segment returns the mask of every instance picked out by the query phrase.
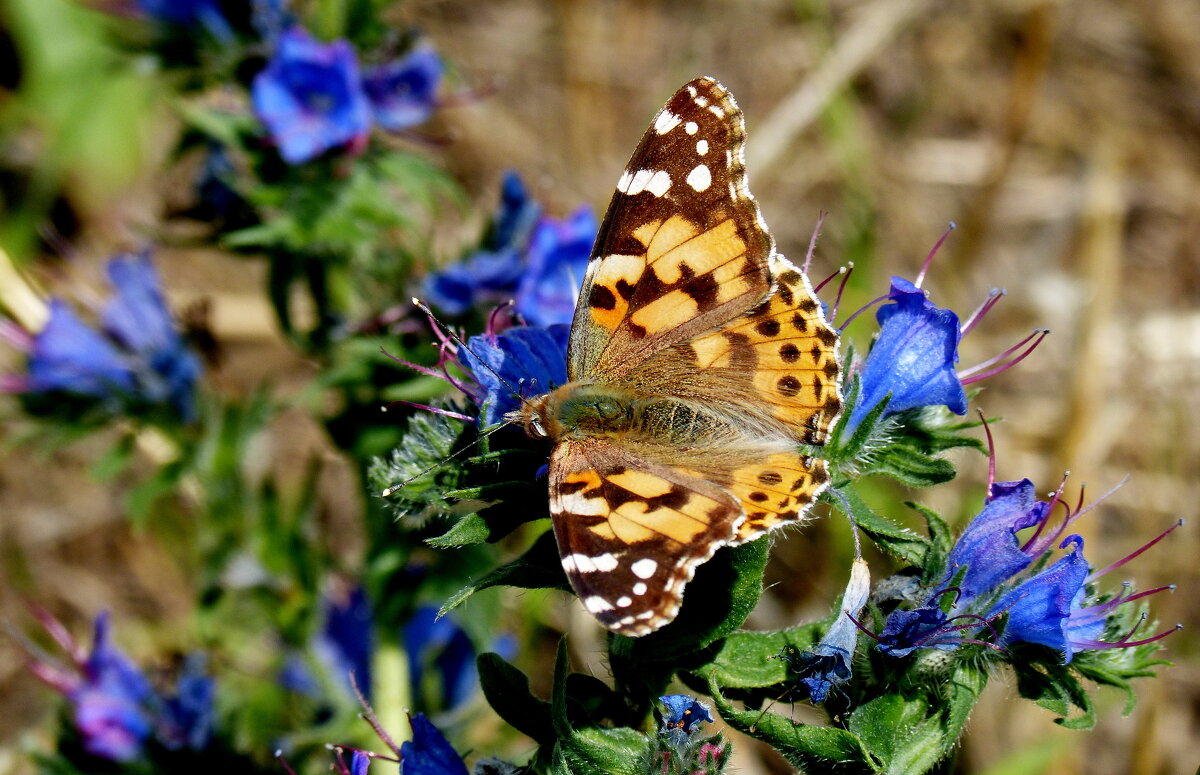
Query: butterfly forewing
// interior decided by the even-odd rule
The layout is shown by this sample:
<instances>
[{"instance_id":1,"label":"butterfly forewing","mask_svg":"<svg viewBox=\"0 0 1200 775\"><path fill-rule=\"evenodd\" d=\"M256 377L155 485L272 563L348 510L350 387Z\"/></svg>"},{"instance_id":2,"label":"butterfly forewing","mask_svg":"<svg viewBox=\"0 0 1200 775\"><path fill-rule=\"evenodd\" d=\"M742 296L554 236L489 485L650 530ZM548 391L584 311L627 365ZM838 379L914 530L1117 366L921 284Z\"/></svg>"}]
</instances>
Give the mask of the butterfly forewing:
<instances>
[{"instance_id":1,"label":"butterfly forewing","mask_svg":"<svg viewBox=\"0 0 1200 775\"><path fill-rule=\"evenodd\" d=\"M726 90L715 80L700 77L681 88L655 117L621 176L597 240L583 285L570 340L569 377L625 374L657 351L729 320L756 305L770 289L768 258L774 246L745 183L743 114Z\"/></svg>"}]
</instances>

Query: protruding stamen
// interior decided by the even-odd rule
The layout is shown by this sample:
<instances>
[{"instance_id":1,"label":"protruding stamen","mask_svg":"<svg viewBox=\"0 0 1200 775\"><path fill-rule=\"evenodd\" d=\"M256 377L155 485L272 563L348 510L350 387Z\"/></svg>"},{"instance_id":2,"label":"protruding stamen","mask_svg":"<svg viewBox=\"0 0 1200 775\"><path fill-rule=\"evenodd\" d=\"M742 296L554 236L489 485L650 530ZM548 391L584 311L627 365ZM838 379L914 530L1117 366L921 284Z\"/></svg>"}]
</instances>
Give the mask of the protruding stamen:
<instances>
[{"instance_id":1,"label":"protruding stamen","mask_svg":"<svg viewBox=\"0 0 1200 775\"><path fill-rule=\"evenodd\" d=\"M874 299L863 306L849 316L837 329L841 333L852 321L865 312L876 305L888 299L891 294L884 294Z\"/></svg>"},{"instance_id":2,"label":"protruding stamen","mask_svg":"<svg viewBox=\"0 0 1200 775\"><path fill-rule=\"evenodd\" d=\"M1184 524L1184 520L1180 519L1173 525L1135 551L1123 558L1097 571L1092 572L1085 581L1090 582L1102 576L1111 571L1124 565L1144 552L1159 542L1172 532Z\"/></svg>"},{"instance_id":3,"label":"protruding stamen","mask_svg":"<svg viewBox=\"0 0 1200 775\"><path fill-rule=\"evenodd\" d=\"M848 262L846 269L838 289L833 306L829 315L829 320L835 320L837 316L841 301L848 281L854 269L854 262Z\"/></svg>"},{"instance_id":4,"label":"protruding stamen","mask_svg":"<svg viewBox=\"0 0 1200 775\"><path fill-rule=\"evenodd\" d=\"M437 414L453 419L469 422L474 422L475 418L464 414L443 408L433 406L405 400L399 399L389 403L388 406L399 405L407 406Z\"/></svg>"},{"instance_id":5,"label":"protruding stamen","mask_svg":"<svg viewBox=\"0 0 1200 775\"><path fill-rule=\"evenodd\" d=\"M1003 372L1019 363L1035 350L1049 333L1050 329L1036 329L1033 333L1012 347L996 356L971 368L958 372L958 377L964 386L977 382ZM978 372L1001 361L1023 346L1031 342L1026 349L1008 361L1000 364L983 373Z\"/></svg>"},{"instance_id":6,"label":"protruding stamen","mask_svg":"<svg viewBox=\"0 0 1200 775\"><path fill-rule=\"evenodd\" d=\"M834 278L846 273L848 270L847 266L841 266L833 273L829 275L814 287L814 293L817 293L824 287Z\"/></svg>"},{"instance_id":7,"label":"protruding stamen","mask_svg":"<svg viewBox=\"0 0 1200 775\"><path fill-rule=\"evenodd\" d=\"M966 336L998 302L1007 292L1003 289L992 289L985 300L976 310L972 312L965 322L960 325L960 336Z\"/></svg>"},{"instance_id":8,"label":"protruding stamen","mask_svg":"<svg viewBox=\"0 0 1200 775\"><path fill-rule=\"evenodd\" d=\"M995 483L996 465L996 453L994 441L988 422L981 409L976 409L985 432L988 450L988 469L987 492L988 498L992 497L992 488Z\"/></svg>"},{"instance_id":9,"label":"protruding stamen","mask_svg":"<svg viewBox=\"0 0 1200 775\"><path fill-rule=\"evenodd\" d=\"M951 221L946 230L933 247L927 256L913 284L915 287L920 288L934 257L939 249L952 231L957 228L955 222Z\"/></svg>"},{"instance_id":10,"label":"protruding stamen","mask_svg":"<svg viewBox=\"0 0 1200 775\"><path fill-rule=\"evenodd\" d=\"M1054 507L1061 502L1060 498L1067 480L1071 474L1070 470L1065 470L1058 488L1052 495L1051 500L1047 503L1043 517L1038 523L1035 531L1021 548L1022 552L1036 556L1040 554L1060 536L1071 519L1070 507L1063 504L1067 512L1056 532L1039 544L1038 540L1046 526L1052 518ZM1037 544L1037 549L1031 549Z\"/></svg>"}]
</instances>

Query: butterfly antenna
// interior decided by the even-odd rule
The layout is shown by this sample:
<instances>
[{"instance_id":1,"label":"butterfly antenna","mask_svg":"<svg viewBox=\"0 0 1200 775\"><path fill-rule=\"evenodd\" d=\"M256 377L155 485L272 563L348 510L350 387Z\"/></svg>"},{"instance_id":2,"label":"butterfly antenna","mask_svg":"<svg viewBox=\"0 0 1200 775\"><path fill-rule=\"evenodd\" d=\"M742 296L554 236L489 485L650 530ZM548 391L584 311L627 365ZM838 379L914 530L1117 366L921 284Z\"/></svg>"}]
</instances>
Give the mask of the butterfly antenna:
<instances>
[{"instance_id":1,"label":"butterfly antenna","mask_svg":"<svg viewBox=\"0 0 1200 775\"><path fill-rule=\"evenodd\" d=\"M524 405L528 403L526 398L515 388L498 372L494 369L481 357L476 353L450 328L446 327L445 332L453 342L474 356L476 361L486 369L519 401ZM429 317L432 324L437 327L438 321L426 304L413 296L412 303Z\"/></svg>"}]
</instances>

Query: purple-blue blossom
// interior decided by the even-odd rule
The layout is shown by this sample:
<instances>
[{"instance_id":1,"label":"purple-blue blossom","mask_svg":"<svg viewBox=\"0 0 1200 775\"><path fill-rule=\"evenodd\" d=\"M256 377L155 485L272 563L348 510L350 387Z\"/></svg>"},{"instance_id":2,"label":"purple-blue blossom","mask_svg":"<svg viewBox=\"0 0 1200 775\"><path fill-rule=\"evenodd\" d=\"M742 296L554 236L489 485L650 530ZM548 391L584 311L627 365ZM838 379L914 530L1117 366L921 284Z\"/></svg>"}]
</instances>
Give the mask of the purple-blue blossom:
<instances>
[{"instance_id":1,"label":"purple-blue blossom","mask_svg":"<svg viewBox=\"0 0 1200 775\"><path fill-rule=\"evenodd\" d=\"M571 323L578 295L598 229L598 223L590 208L584 206L565 219L544 218L539 221L530 238L525 257L525 270L515 294L515 309L519 316L532 326L545 326Z\"/></svg>"},{"instance_id":2,"label":"purple-blue blossom","mask_svg":"<svg viewBox=\"0 0 1200 775\"><path fill-rule=\"evenodd\" d=\"M436 107L437 92L444 68L442 60L431 47L422 45L416 48L403 58L366 68L363 77L363 86L371 105L375 122L385 130L395 132L423 123L429 119Z\"/></svg>"},{"instance_id":3,"label":"purple-blue blossom","mask_svg":"<svg viewBox=\"0 0 1200 775\"><path fill-rule=\"evenodd\" d=\"M458 354L463 363L475 380L473 399L480 408L478 419L480 427L488 427L502 421L507 413L520 408L523 398L542 393L567 382L566 352L570 329L569 325L559 324L544 328L529 326L513 327L501 333L477 335L467 340L467 348Z\"/></svg>"},{"instance_id":4,"label":"purple-blue blossom","mask_svg":"<svg viewBox=\"0 0 1200 775\"><path fill-rule=\"evenodd\" d=\"M438 617L438 606L423 605L418 607L403 629L403 642L408 664L411 690L416 705L431 711L444 711L456 708L472 697L478 684L478 676L475 664L476 651L467 633L449 616Z\"/></svg>"},{"instance_id":5,"label":"purple-blue blossom","mask_svg":"<svg viewBox=\"0 0 1200 775\"><path fill-rule=\"evenodd\" d=\"M110 261L106 271L114 292L102 310L99 331L81 320L67 303L59 299L50 300L48 321L39 333L20 339L8 337L27 352L27 374L8 376L3 390L36 396L62 394L95 399L109 411L147 407L167 407L187 421L195 412L195 390L201 371L200 361L186 344L173 321L164 299L158 275L147 254L119 256Z\"/></svg>"},{"instance_id":6,"label":"purple-blue blossom","mask_svg":"<svg viewBox=\"0 0 1200 775\"><path fill-rule=\"evenodd\" d=\"M1032 483L1028 480L992 483L985 507L969 525L951 550L943 577L927 600L913 610L899 609L890 614L878 638L880 650L899 658L921 648L952 650L965 643L980 643L996 648L1018 642L1046 645L1059 652L1065 664L1079 651L1140 646L1166 636L1171 630L1147 638L1135 639L1136 629L1117 641L1101 641L1108 617L1119 606L1171 588L1166 586L1132 594L1128 589L1104 602L1095 602L1092 582L1144 552L1179 526L1179 522L1133 553L1097 572L1083 556L1083 539L1077 535L1065 535L1073 522L1095 506L1071 506L1062 500L1062 485L1047 502L1036 500ZM1056 511L1062 511L1062 518L1053 521ZM1032 534L1018 535L1029 528Z\"/></svg>"},{"instance_id":7,"label":"purple-blue blossom","mask_svg":"<svg viewBox=\"0 0 1200 775\"><path fill-rule=\"evenodd\" d=\"M662 696L658 698L666 712L662 714L661 723L661 729L665 734L672 735L679 732L686 738L700 729L700 725L705 722L714 722L709 707L692 696L676 694Z\"/></svg>"},{"instance_id":8,"label":"purple-blue blossom","mask_svg":"<svg viewBox=\"0 0 1200 775\"><path fill-rule=\"evenodd\" d=\"M357 57L349 42L337 40L327 44L316 40L300 26L294 26L279 37L276 51L266 66L254 79L251 90L253 107L286 162L294 165L304 163L333 148L364 143L371 127L371 106L361 82Z\"/></svg>"},{"instance_id":9,"label":"purple-blue blossom","mask_svg":"<svg viewBox=\"0 0 1200 775\"><path fill-rule=\"evenodd\" d=\"M400 747L400 775L468 775L468 771L463 760L442 734L423 713L415 713L410 718L413 733L411 740L403 742Z\"/></svg>"},{"instance_id":10,"label":"purple-blue blossom","mask_svg":"<svg viewBox=\"0 0 1200 775\"><path fill-rule=\"evenodd\" d=\"M799 680L807 687L811 701L815 703L824 703L831 689L847 682L852 674L852 661L856 648L859 629L856 621L868 599L870 591L870 581L869 568L863 560L857 558L852 565L851 575L842 598L841 611L819 644L810 652L802 652L793 662L793 668Z\"/></svg>"}]
</instances>

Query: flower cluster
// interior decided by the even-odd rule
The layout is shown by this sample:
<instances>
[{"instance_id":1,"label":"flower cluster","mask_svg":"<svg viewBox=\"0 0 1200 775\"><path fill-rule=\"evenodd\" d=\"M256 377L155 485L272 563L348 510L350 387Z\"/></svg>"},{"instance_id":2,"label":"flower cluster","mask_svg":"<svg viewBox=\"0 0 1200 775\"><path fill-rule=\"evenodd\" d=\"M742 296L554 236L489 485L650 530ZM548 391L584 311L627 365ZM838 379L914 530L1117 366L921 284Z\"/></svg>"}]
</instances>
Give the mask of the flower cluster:
<instances>
[{"instance_id":1,"label":"flower cluster","mask_svg":"<svg viewBox=\"0 0 1200 775\"><path fill-rule=\"evenodd\" d=\"M61 625L47 614L39 612L40 617L51 635L71 658L72 665L64 666L47 661L32 661L30 667L34 674L67 697L72 707L72 720L87 753L115 762L130 762L143 758L148 743L155 741L169 749L202 750L209 742L213 731L215 682L205 674L203 657L194 655L185 661L173 692L166 694L157 693L142 671L110 641L109 615L103 613L95 619L93 647L86 655Z\"/></svg>"},{"instance_id":2,"label":"flower cluster","mask_svg":"<svg viewBox=\"0 0 1200 775\"><path fill-rule=\"evenodd\" d=\"M147 254L120 256L111 260L106 270L115 294L102 309L100 330L85 323L63 299L51 299L48 320L40 332L33 335L9 325L5 330L11 343L27 353L27 374L4 376L2 390L35 397L67 395L112 411L164 407L187 421L195 416L195 388L201 372L200 361L182 339L163 298L158 275Z\"/></svg>"},{"instance_id":3,"label":"flower cluster","mask_svg":"<svg viewBox=\"0 0 1200 775\"><path fill-rule=\"evenodd\" d=\"M269 132L284 161L293 165L302 164L333 148L346 147L353 151L364 146L373 123L392 133L425 122L433 112L443 67L440 57L428 46L418 46L402 59L369 66L361 70L356 52L347 40L320 43L301 26L291 27L279 37L274 54L252 83L251 93L254 110Z\"/></svg>"},{"instance_id":4,"label":"flower cluster","mask_svg":"<svg viewBox=\"0 0 1200 775\"><path fill-rule=\"evenodd\" d=\"M664 710L660 715L658 731L652 747L650 772L666 775L716 775L723 772L733 749L720 735L708 736L701 734L703 724L714 720L708 707L691 696L683 695L667 695L658 698Z\"/></svg>"},{"instance_id":5,"label":"flower cluster","mask_svg":"<svg viewBox=\"0 0 1200 775\"><path fill-rule=\"evenodd\" d=\"M1045 645L1059 654L1063 663L1069 663L1079 651L1134 647L1153 642L1173 631L1135 640L1136 629L1114 640L1104 640L1108 618L1118 607L1171 588L1161 587L1134 594L1127 587L1114 597L1097 597L1091 583L1142 553L1177 527L1178 523L1129 556L1097 571L1083 556L1083 538L1076 534L1063 536L1074 521L1095 506L1080 503L1072 507L1062 500L1062 487L1047 501L1037 501L1033 484L1025 480L992 483L984 508L969 524L950 551L947 569L929 597L913 610L898 609L889 616L879 637L879 650L898 658L925 647L951 651L966 643L981 643L997 647L1020 642ZM1056 526L1052 526L1057 510L1064 511ZM1033 532L1027 536L1017 535L1026 529Z\"/></svg>"},{"instance_id":6,"label":"flower cluster","mask_svg":"<svg viewBox=\"0 0 1200 775\"><path fill-rule=\"evenodd\" d=\"M542 327L571 322L578 293L598 227L594 214L585 205L563 220L540 215L541 209L530 197L521 179L512 172L506 174L502 186L502 198L488 234L479 249L462 260L426 277L423 293L435 307L449 315L460 316L471 310L512 302L516 313L527 325Z\"/></svg>"}]
</instances>

